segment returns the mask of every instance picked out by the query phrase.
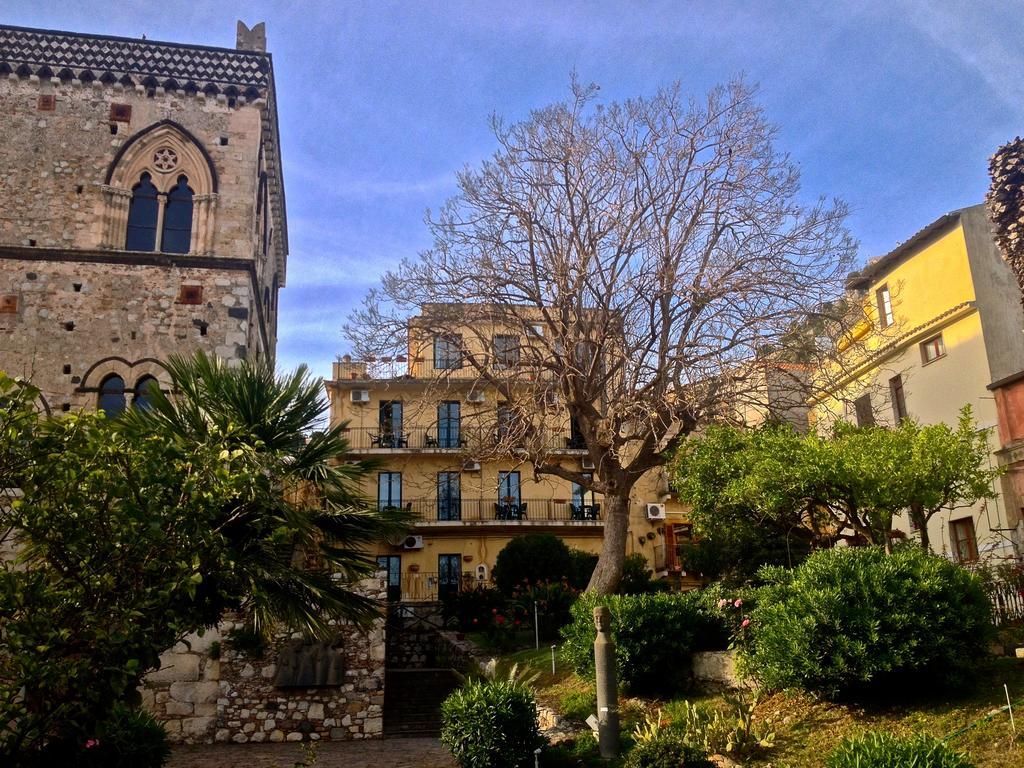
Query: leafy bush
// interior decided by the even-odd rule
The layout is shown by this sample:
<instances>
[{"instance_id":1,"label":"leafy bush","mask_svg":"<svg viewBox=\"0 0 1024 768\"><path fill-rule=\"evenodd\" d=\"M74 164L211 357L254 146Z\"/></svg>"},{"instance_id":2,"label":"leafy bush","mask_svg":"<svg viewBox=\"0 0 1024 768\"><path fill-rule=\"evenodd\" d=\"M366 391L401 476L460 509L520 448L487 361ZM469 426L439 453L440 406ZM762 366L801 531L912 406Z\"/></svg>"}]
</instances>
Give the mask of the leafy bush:
<instances>
[{"instance_id":1,"label":"leafy bush","mask_svg":"<svg viewBox=\"0 0 1024 768\"><path fill-rule=\"evenodd\" d=\"M568 577L569 584L574 588L581 591L586 588L598 561L598 555L578 548L570 548L570 569Z\"/></svg>"},{"instance_id":2,"label":"leafy bush","mask_svg":"<svg viewBox=\"0 0 1024 768\"><path fill-rule=\"evenodd\" d=\"M596 635L592 609L599 604L607 606L611 613L611 634L616 646L618 681L636 693L671 693L687 687L691 670L688 661L693 651L706 649L709 644L718 644L724 631L719 619L711 616L700 607L698 593L663 593L639 595L598 597L586 592L571 608L572 620L562 631L564 641L561 651L563 657L582 675L593 676L593 645Z\"/></svg>"},{"instance_id":3,"label":"leafy bush","mask_svg":"<svg viewBox=\"0 0 1024 768\"><path fill-rule=\"evenodd\" d=\"M496 615L506 612L507 598L493 586L482 584L476 584L470 588L453 592L445 598L444 606L446 618L454 618L462 632L486 631L492 624Z\"/></svg>"},{"instance_id":4,"label":"leafy bush","mask_svg":"<svg viewBox=\"0 0 1024 768\"><path fill-rule=\"evenodd\" d=\"M645 740L637 742L627 755L623 764L624 768L714 768L714 766L700 750L686 744L680 735L664 730L659 730Z\"/></svg>"},{"instance_id":5,"label":"leafy bush","mask_svg":"<svg viewBox=\"0 0 1024 768\"><path fill-rule=\"evenodd\" d=\"M799 687L833 697L850 694L917 690L930 684L955 685L965 682L974 666L985 656L991 631L990 606L978 577L944 558L926 553L918 546L905 546L888 555L880 548L839 548L818 551L795 570L767 569L763 574L770 584L760 589L752 615L752 647L742 649L741 663L765 688Z\"/></svg>"},{"instance_id":6,"label":"leafy bush","mask_svg":"<svg viewBox=\"0 0 1024 768\"><path fill-rule=\"evenodd\" d=\"M531 691L511 680L473 681L450 695L442 705L442 725L441 740L450 750L460 768L516 768L533 765L533 751L544 743L539 733L537 708Z\"/></svg>"},{"instance_id":7,"label":"leafy bush","mask_svg":"<svg viewBox=\"0 0 1024 768\"><path fill-rule=\"evenodd\" d=\"M655 581L651 578L652 572L645 557L641 554L635 553L625 557L622 576L617 590L619 594L641 594L666 590L668 586L667 582L661 581Z\"/></svg>"},{"instance_id":8,"label":"leafy bush","mask_svg":"<svg viewBox=\"0 0 1024 768\"><path fill-rule=\"evenodd\" d=\"M534 616L534 605L538 606L536 615L540 630L540 639L549 640L556 638L560 629L571 621L571 607L579 595L579 591L572 587L566 581L556 582L539 581L513 590L509 602L511 610L525 619L528 624L532 625Z\"/></svg>"},{"instance_id":9,"label":"leafy bush","mask_svg":"<svg viewBox=\"0 0 1024 768\"><path fill-rule=\"evenodd\" d=\"M83 743L62 741L52 742L42 750L35 765L39 767L58 765L68 768L161 768L170 757L170 748L164 728L148 712L119 703L113 709L109 718L98 725L94 736Z\"/></svg>"},{"instance_id":10,"label":"leafy bush","mask_svg":"<svg viewBox=\"0 0 1024 768\"><path fill-rule=\"evenodd\" d=\"M826 758L826 768L903 768L912 766L916 768L974 768L966 756L954 751L941 741L927 734L917 734L906 738L883 732L867 732L861 736L847 738Z\"/></svg>"},{"instance_id":11,"label":"leafy bush","mask_svg":"<svg viewBox=\"0 0 1024 768\"><path fill-rule=\"evenodd\" d=\"M498 553L492 575L496 585L503 594L508 595L516 588L538 581L559 581L568 577L572 570L573 562L568 546L559 538L551 534L530 534L515 537Z\"/></svg>"}]
</instances>

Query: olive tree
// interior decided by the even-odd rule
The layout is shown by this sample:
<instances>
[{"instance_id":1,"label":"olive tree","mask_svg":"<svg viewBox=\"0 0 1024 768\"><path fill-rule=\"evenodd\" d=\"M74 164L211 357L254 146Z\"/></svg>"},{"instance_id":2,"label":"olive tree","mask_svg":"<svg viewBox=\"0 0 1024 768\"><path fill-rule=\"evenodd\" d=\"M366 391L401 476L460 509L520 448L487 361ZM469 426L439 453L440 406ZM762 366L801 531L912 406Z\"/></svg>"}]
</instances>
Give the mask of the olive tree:
<instances>
[{"instance_id":1,"label":"olive tree","mask_svg":"<svg viewBox=\"0 0 1024 768\"><path fill-rule=\"evenodd\" d=\"M774 146L777 130L766 121L754 89L740 80L713 89L702 98L687 98L678 83L649 97L599 104L597 88L573 82L571 100L539 109L517 124L492 119L498 149L490 159L458 173L459 192L427 220L435 245L388 272L344 326L356 354L368 360L405 354L410 339L449 338L461 344L466 375L499 392L507 420L494 439L471 449L502 451L532 465L535 475L567 479L604 495L604 548L588 589L611 593L620 579L625 556L631 491L644 474L664 465L683 436L745 403L761 404L766 394L758 362L783 353L812 313L822 313L841 292L854 247L844 224L847 208L840 202L801 198L797 166ZM568 423L596 470L590 475L562 460L556 432ZM807 353L835 345L802 344ZM825 321L820 326L838 334L840 325ZM450 371L433 371L440 380L451 378Z\"/></svg>"}]
</instances>

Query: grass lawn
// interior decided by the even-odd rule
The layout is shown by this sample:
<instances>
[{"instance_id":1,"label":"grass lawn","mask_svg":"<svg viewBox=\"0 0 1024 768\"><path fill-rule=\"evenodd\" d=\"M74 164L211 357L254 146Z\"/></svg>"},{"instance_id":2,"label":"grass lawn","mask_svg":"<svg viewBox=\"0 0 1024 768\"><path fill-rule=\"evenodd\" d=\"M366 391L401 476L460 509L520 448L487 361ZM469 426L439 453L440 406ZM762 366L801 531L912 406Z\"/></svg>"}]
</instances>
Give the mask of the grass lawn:
<instances>
[{"instance_id":1,"label":"grass lawn","mask_svg":"<svg viewBox=\"0 0 1024 768\"><path fill-rule=\"evenodd\" d=\"M776 735L775 746L744 764L766 768L820 768L827 753L846 736L872 729L898 733L925 731L941 738L949 738L950 745L969 754L977 768L1019 768L1024 765L1024 661L1013 659L994 659L979 673L974 690L959 696L932 696L921 700L867 705L834 704L797 693L781 693L761 699L754 719L761 723L771 722ZM594 710L594 685L572 673L566 664L556 658L556 672L552 675L550 649L543 647L538 651L531 649L501 655L499 667L507 669L513 664L539 675L533 683L539 702L552 707L564 715L581 721ZM624 697L620 702L625 743L635 724L662 707L669 717L673 709L670 703ZM1019 737L1014 738L1008 713L998 709L1006 704L1003 684L1007 684L1014 707ZM576 748L583 765L608 765L595 760L592 744L581 744ZM707 694L687 697L716 707L724 704L721 696ZM576 757L565 765L579 764Z\"/></svg>"}]
</instances>

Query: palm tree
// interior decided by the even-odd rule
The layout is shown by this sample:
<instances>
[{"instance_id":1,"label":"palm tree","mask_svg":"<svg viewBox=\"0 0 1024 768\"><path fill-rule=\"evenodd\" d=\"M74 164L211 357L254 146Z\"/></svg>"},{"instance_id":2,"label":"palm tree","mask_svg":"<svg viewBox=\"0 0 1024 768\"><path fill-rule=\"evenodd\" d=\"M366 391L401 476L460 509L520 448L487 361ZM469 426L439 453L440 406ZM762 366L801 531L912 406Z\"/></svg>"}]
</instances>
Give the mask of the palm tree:
<instances>
[{"instance_id":1,"label":"palm tree","mask_svg":"<svg viewBox=\"0 0 1024 768\"><path fill-rule=\"evenodd\" d=\"M352 589L352 582L372 574L378 568L368 546L403 530L402 513L378 512L367 504L358 491L359 481L373 464L352 458L342 425L322 429L327 403L321 379L312 377L305 365L279 378L268 362L243 362L235 367L201 352L189 358L172 357L167 366L174 388L170 397L153 387L148 405L124 416L129 428L154 429L185 447L213 442L229 451L247 451L267 482L225 511L217 531L231 544L234 569L229 578L241 596L238 606L258 632L265 635L276 621L322 639L330 634L333 621L344 620L365 624L379 616L380 604ZM204 580L204 589L218 589L217 573Z\"/></svg>"}]
</instances>

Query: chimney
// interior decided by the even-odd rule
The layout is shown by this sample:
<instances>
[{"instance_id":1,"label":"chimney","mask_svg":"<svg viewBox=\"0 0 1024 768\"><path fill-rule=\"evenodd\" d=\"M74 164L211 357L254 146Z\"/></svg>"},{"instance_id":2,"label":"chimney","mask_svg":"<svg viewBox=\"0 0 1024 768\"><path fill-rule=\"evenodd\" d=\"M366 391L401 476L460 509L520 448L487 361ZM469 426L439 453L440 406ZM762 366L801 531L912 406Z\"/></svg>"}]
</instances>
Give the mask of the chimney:
<instances>
[{"instance_id":1,"label":"chimney","mask_svg":"<svg viewBox=\"0 0 1024 768\"><path fill-rule=\"evenodd\" d=\"M266 37L265 22L260 22L249 29L244 22L238 20L236 30L236 49L240 50L260 52L266 52Z\"/></svg>"}]
</instances>

